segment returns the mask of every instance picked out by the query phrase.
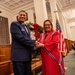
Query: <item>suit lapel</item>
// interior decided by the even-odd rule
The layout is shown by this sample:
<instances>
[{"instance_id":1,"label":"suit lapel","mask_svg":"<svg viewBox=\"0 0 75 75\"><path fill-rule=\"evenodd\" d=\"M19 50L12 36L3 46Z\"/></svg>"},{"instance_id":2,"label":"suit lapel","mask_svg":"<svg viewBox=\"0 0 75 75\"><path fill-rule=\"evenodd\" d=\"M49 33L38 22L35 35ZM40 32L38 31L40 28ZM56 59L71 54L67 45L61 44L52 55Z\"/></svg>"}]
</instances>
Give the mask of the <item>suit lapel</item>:
<instances>
[{"instance_id":1,"label":"suit lapel","mask_svg":"<svg viewBox=\"0 0 75 75\"><path fill-rule=\"evenodd\" d=\"M21 22L18 21L18 22L15 23L19 26L22 32L24 32L25 34L30 35L30 32L29 29L27 28L28 29L28 34L24 26L23 26ZM26 27L27 27L27 26Z\"/></svg>"}]
</instances>

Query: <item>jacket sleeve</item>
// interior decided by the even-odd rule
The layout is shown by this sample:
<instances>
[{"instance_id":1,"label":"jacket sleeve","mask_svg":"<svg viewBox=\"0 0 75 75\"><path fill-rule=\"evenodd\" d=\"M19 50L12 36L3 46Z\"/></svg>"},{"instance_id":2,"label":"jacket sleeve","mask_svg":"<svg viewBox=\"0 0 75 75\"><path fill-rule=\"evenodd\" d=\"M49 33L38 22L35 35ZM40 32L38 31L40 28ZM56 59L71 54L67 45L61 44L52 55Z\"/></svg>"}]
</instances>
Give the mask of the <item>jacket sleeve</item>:
<instances>
[{"instance_id":1,"label":"jacket sleeve","mask_svg":"<svg viewBox=\"0 0 75 75\"><path fill-rule=\"evenodd\" d=\"M33 47L35 46L35 40L32 40L23 35L19 26L14 22L12 22L11 25L10 30L12 37L20 43L24 45L30 46Z\"/></svg>"},{"instance_id":2,"label":"jacket sleeve","mask_svg":"<svg viewBox=\"0 0 75 75\"><path fill-rule=\"evenodd\" d=\"M46 49L49 51L51 51L55 49L57 47L58 47L59 42L60 40L59 33L57 32L55 32L50 39L50 41L49 41L45 44L44 44Z\"/></svg>"}]
</instances>

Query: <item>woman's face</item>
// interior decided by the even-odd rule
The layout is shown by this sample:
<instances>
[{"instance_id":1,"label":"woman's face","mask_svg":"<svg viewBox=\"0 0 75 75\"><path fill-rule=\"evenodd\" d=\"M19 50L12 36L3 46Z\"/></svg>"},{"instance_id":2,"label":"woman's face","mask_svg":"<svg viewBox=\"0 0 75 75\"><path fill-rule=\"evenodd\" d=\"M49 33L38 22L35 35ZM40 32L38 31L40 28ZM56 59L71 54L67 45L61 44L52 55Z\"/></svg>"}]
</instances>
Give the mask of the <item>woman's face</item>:
<instances>
[{"instance_id":1,"label":"woman's face","mask_svg":"<svg viewBox=\"0 0 75 75\"><path fill-rule=\"evenodd\" d=\"M52 29L52 27L49 21L46 21L44 27L45 31L48 32Z\"/></svg>"}]
</instances>

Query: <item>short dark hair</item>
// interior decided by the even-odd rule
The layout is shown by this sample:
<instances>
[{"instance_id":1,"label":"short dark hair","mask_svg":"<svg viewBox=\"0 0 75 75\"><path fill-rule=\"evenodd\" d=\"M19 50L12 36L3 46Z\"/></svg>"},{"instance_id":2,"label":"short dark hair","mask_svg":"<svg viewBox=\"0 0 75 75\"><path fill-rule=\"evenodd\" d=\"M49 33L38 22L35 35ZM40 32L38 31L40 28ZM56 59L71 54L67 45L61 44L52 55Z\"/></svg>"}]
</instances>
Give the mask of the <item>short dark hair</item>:
<instances>
[{"instance_id":1,"label":"short dark hair","mask_svg":"<svg viewBox=\"0 0 75 75\"><path fill-rule=\"evenodd\" d=\"M22 10L20 11L19 12L20 15L20 12L25 12L26 14L25 10Z\"/></svg>"}]
</instances>

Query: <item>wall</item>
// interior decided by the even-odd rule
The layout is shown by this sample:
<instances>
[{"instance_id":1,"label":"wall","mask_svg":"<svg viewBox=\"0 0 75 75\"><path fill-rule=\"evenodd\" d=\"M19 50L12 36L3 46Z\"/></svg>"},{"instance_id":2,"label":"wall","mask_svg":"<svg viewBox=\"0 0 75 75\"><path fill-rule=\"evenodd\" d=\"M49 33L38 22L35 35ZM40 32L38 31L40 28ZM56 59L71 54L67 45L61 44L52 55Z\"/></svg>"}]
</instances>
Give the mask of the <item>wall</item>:
<instances>
[{"instance_id":1,"label":"wall","mask_svg":"<svg viewBox=\"0 0 75 75\"><path fill-rule=\"evenodd\" d=\"M0 13L0 17L1 16L8 18L8 20L9 30L10 30L10 29L10 24L12 20L12 16L13 16L11 12L8 10L0 6L0 11L2 11L2 13ZM11 39L11 37L9 36L10 37L10 41ZM10 31L9 32L9 33L10 36Z\"/></svg>"},{"instance_id":2,"label":"wall","mask_svg":"<svg viewBox=\"0 0 75 75\"><path fill-rule=\"evenodd\" d=\"M1 16L8 18L9 31L10 43L11 45L11 40L10 29L10 25L12 21L16 21L16 17L19 11L21 10L25 10L28 14L28 21L25 22L30 22L30 20L33 24L34 22L33 13L34 11L33 6L34 8L33 3L31 3L23 7L21 7L15 10L11 11L10 10L5 8L1 6L0 7L0 11L2 11L2 13L0 13L0 17Z\"/></svg>"},{"instance_id":3,"label":"wall","mask_svg":"<svg viewBox=\"0 0 75 75\"><path fill-rule=\"evenodd\" d=\"M24 10L27 12L28 16L28 20L25 22L30 22L34 23L33 13L33 9L31 9L27 10L23 9ZM18 15L18 11L17 13L13 15L12 20L12 21L16 21L16 16ZM19 9L19 11L20 11L20 10Z\"/></svg>"},{"instance_id":4,"label":"wall","mask_svg":"<svg viewBox=\"0 0 75 75\"><path fill-rule=\"evenodd\" d=\"M71 31L71 35L72 39L70 40L75 41L75 26L71 26L73 27L70 27Z\"/></svg>"},{"instance_id":5,"label":"wall","mask_svg":"<svg viewBox=\"0 0 75 75\"><path fill-rule=\"evenodd\" d=\"M10 34L10 24L11 22L16 20L16 17L19 11L21 10L25 10L28 13L28 21L25 22L30 22L31 21L32 23L34 23L34 17L33 17L33 13L34 13L34 4L33 3L31 3L27 5L22 7L21 7L15 10L11 11L1 6L0 6L0 11L2 11L2 13L0 13L0 16L2 16L8 18L8 25L9 25L9 34ZM63 30L63 32L65 35L65 37L72 40L75 40L75 36L74 37L75 27L69 27L65 15L65 14L63 19L64 19L63 23L62 23L64 27L62 27L63 28L62 30ZM52 7L51 7L51 10L52 10L52 19L53 19L53 25L54 25L54 28L56 24L55 23L56 20L55 20L56 18L55 18L54 10L56 9L54 8L55 6L53 6L53 5L55 1L54 0L50 0L50 2ZM10 43L11 43L11 35L10 35ZM60 22L62 22L60 21ZM66 25L64 26L64 25ZM53 1L54 1L54 2ZM62 12L62 11L61 11ZM65 12L64 12L65 13ZM65 26L66 26L66 27Z\"/></svg>"}]
</instances>

